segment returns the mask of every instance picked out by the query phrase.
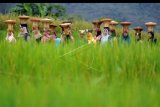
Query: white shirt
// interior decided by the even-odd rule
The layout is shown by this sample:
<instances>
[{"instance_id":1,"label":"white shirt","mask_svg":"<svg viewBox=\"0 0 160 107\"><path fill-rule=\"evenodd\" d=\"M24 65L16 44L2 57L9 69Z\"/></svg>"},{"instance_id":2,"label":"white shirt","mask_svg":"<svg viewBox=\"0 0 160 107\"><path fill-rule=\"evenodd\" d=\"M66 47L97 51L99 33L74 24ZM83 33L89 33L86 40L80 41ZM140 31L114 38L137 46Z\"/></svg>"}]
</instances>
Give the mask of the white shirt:
<instances>
[{"instance_id":1,"label":"white shirt","mask_svg":"<svg viewBox=\"0 0 160 107\"><path fill-rule=\"evenodd\" d=\"M101 41L103 43L107 42L110 35L106 35L102 34Z\"/></svg>"},{"instance_id":2,"label":"white shirt","mask_svg":"<svg viewBox=\"0 0 160 107\"><path fill-rule=\"evenodd\" d=\"M15 40L13 33L9 36L7 32L7 35L6 40L10 42L16 42L16 38Z\"/></svg>"}]
</instances>

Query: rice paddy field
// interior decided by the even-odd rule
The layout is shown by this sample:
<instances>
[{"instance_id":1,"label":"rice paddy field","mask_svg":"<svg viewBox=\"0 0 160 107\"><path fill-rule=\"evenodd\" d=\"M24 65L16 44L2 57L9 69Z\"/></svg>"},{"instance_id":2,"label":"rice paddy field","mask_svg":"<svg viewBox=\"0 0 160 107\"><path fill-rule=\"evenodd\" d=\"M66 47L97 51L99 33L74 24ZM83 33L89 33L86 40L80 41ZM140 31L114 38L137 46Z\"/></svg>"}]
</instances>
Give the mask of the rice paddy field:
<instances>
[{"instance_id":1,"label":"rice paddy field","mask_svg":"<svg viewBox=\"0 0 160 107\"><path fill-rule=\"evenodd\" d=\"M11 16L0 16L0 54L0 107L52 107L50 106L57 107L160 107L160 54L159 33L155 33L158 41L155 45L148 43L146 38L148 33L142 31L143 43L135 43L134 30L130 30L131 41L131 45L121 44L117 46L113 44L107 44L103 45L97 44L96 45L92 44L89 45L79 38L78 29L92 28L92 24L88 22L74 22L73 29L73 35L75 39L74 43L62 44L58 47L53 43L37 43L33 40L26 42L17 38L17 42L14 44L10 44L5 41L6 31L7 27L4 21ZM15 38L18 33L18 22L15 27ZM119 37L121 34L121 26L117 30ZM60 28L57 28L58 36L60 36ZM17 19L13 15L11 19ZM55 22L57 25L60 21Z\"/></svg>"}]
</instances>

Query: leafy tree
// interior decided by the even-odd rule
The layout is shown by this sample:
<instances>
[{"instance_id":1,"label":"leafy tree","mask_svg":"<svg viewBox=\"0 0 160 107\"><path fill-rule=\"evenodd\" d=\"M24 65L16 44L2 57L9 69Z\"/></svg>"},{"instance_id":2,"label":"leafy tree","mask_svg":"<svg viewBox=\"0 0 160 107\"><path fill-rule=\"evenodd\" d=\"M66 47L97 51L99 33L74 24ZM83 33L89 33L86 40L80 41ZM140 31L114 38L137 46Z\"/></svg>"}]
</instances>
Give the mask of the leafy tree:
<instances>
[{"instance_id":1,"label":"leafy tree","mask_svg":"<svg viewBox=\"0 0 160 107\"><path fill-rule=\"evenodd\" d=\"M27 15L32 15L32 7L31 9L32 5L31 3L23 3L23 4L25 11L29 14Z\"/></svg>"},{"instance_id":2,"label":"leafy tree","mask_svg":"<svg viewBox=\"0 0 160 107\"><path fill-rule=\"evenodd\" d=\"M21 4L17 4L16 7L10 9L10 10L11 13L15 13L19 15L21 14L33 16L39 16L43 17L46 16L50 15L48 16L60 17L65 16L66 10L66 8L62 6L57 4L51 5L50 5L46 3L19 3Z\"/></svg>"},{"instance_id":3,"label":"leafy tree","mask_svg":"<svg viewBox=\"0 0 160 107\"><path fill-rule=\"evenodd\" d=\"M59 17L67 15L66 14L66 8L60 5L56 4L53 5L54 11L53 9L54 16Z\"/></svg>"},{"instance_id":4,"label":"leafy tree","mask_svg":"<svg viewBox=\"0 0 160 107\"><path fill-rule=\"evenodd\" d=\"M19 3L21 4L17 4L16 7L10 9L10 13L23 14L27 15L26 14L26 11L23 4L25 3Z\"/></svg>"}]
</instances>

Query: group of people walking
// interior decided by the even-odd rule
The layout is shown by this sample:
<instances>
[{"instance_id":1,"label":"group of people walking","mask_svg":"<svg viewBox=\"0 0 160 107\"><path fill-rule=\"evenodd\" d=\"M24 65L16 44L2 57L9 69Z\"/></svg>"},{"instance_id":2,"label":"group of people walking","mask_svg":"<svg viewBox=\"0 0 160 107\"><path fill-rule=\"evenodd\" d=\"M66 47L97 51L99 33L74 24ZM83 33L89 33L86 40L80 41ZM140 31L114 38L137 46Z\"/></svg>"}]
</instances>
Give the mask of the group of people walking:
<instances>
[{"instance_id":1,"label":"group of people walking","mask_svg":"<svg viewBox=\"0 0 160 107\"><path fill-rule=\"evenodd\" d=\"M103 44L107 43L108 42L113 43L113 42L117 44L120 43L125 43L130 44L131 42L131 37L129 33L129 24L130 26L131 22L123 22L119 23L123 26L123 31L121 35L122 36L117 36L116 29L116 25L118 25L118 22L112 21L110 20L112 19L105 19L102 21L97 21L97 20L92 22L92 23L94 26L94 30L80 30L81 33L80 34L84 36L84 33L87 32L88 44L89 42L89 44L93 42L94 43L98 43L96 42ZM152 43L156 43L157 41L156 37L154 35L154 28L156 25L157 24L153 22L149 22L144 24L147 26L148 36L148 41ZM135 41L138 42L142 43L142 37L141 33L143 30L143 28L138 26L134 28L135 32ZM102 30L101 29L100 25L103 25ZM93 31L95 33L93 34ZM95 35L96 36L92 36L94 35Z\"/></svg>"},{"instance_id":2,"label":"group of people walking","mask_svg":"<svg viewBox=\"0 0 160 107\"><path fill-rule=\"evenodd\" d=\"M20 31L17 37L22 38L26 41L27 41L33 37L34 39L37 43L42 42L42 43L49 42L55 42L57 46L58 45L62 42L66 42L70 41L73 42L74 40L74 36L72 35L72 31L71 27L72 23L71 21L66 21L59 25L60 26L62 30L61 35L59 38L55 30L57 26L53 24L51 24L51 20L49 19L45 19L41 20L37 18L32 18L31 20L33 25L32 26L32 32L30 35L29 31L28 28L27 21L29 18L29 16L19 16L20 22ZM94 28L89 30L88 29L84 30L79 30L80 38L81 39L86 39L87 43L89 44L93 43L96 44L97 42L103 44L107 43L108 42L116 42L116 43L120 40L117 38L116 31L116 25L119 23L107 18L100 20L96 20L92 22ZM130 26L131 22L122 22L120 23L123 27L123 31L120 41L129 44L131 43L131 38L129 34L129 24ZM8 25L8 30L6 38L7 41L12 42L16 42L13 31L13 26L15 23L15 21L13 20L7 20L6 22ZM157 40L154 35L154 30L153 30L156 25L157 24L153 22L150 22L146 23L147 28L149 37L148 38L149 41L156 44ZM135 32L136 41L141 42L142 39L141 32L144 29L140 27L137 27L133 29L137 32ZM41 34L39 26L39 22L42 22L44 26L43 30L43 34ZM101 29L101 25L103 25L102 30ZM31 36L31 35L32 34L34 36ZM92 33L94 32L95 34Z\"/></svg>"}]
</instances>

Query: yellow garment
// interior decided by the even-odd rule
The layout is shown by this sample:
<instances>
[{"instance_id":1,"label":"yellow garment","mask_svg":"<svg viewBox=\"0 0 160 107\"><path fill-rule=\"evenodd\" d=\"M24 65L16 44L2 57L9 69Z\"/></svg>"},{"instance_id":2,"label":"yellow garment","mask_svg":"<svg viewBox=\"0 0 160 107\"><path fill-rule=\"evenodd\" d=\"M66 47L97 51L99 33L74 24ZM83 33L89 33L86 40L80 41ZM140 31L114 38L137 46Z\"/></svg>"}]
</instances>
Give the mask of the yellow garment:
<instances>
[{"instance_id":1,"label":"yellow garment","mask_svg":"<svg viewBox=\"0 0 160 107\"><path fill-rule=\"evenodd\" d=\"M93 38L92 32L91 34L90 31L87 35L87 39L90 40L94 39Z\"/></svg>"},{"instance_id":2,"label":"yellow garment","mask_svg":"<svg viewBox=\"0 0 160 107\"><path fill-rule=\"evenodd\" d=\"M88 44L92 43L96 44L96 40L93 38L92 40L88 40Z\"/></svg>"},{"instance_id":3,"label":"yellow garment","mask_svg":"<svg viewBox=\"0 0 160 107\"><path fill-rule=\"evenodd\" d=\"M89 32L87 35L88 43L89 44L93 42L95 45L96 41L93 36L92 33Z\"/></svg>"}]
</instances>

